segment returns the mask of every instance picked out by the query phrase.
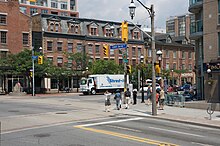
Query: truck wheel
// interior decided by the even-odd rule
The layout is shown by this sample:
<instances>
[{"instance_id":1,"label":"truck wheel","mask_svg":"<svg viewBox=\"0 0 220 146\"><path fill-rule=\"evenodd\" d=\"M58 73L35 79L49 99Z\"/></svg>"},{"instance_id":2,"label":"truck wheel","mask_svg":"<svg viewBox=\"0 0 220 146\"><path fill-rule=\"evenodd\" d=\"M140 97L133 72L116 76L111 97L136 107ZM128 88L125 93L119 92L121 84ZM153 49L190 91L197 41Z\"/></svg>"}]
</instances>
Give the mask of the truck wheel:
<instances>
[{"instance_id":1,"label":"truck wheel","mask_svg":"<svg viewBox=\"0 0 220 146\"><path fill-rule=\"evenodd\" d=\"M94 89L92 89L91 92L92 95L95 95L96 94L96 90Z\"/></svg>"}]
</instances>

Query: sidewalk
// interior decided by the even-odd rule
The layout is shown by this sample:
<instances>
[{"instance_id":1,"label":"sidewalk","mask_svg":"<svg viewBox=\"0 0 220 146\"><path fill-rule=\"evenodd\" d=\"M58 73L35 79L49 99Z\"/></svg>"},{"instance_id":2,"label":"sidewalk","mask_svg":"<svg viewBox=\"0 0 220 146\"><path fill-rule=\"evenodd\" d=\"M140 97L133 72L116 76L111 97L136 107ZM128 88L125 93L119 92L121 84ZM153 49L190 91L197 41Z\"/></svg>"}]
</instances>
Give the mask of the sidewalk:
<instances>
[{"instance_id":1,"label":"sidewalk","mask_svg":"<svg viewBox=\"0 0 220 146\"><path fill-rule=\"evenodd\" d=\"M124 105L123 105L122 109L118 111L113 109L112 112L117 113L122 113L127 115L144 116L157 118L171 120L171 121L175 121L187 123L190 123L198 125L203 125L207 126L220 128L220 113L219 111L215 111L212 115L212 117L210 121L210 116L207 112L206 109L200 109L188 108L182 107L184 108L172 106L164 106L164 110L157 110L157 116L152 116L151 111L152 113L152 105L147 105L144 103L139 103L135 105L131 105L129 109L123 109ZM193 102L198 102L199 105L201 103L197 101L196 101Z\"/></svg>"}]
</instances>

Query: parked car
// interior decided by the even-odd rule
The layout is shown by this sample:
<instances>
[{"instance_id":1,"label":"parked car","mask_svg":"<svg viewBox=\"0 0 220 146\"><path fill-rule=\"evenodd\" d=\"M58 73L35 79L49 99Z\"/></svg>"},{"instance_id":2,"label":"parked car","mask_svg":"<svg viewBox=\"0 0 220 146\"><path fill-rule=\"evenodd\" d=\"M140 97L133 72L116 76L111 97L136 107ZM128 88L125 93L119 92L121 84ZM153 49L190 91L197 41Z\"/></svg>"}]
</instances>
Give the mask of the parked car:
<instances>
[{"instance_id":1,"label":"parked car","mask_svg":"<svg viewBox=\"0 0 220 146\"><path fill-rule=\"evenodd\" d=\"M149 85L151 87L151 91L152 89L152 83L147 83L149 84L144 85L144 92L148 92L147 91ZM156 90L161 90L161 88L159 84L157 82L156 84ZM142 86L139 91L142 92Z\"/></svg>"}]
</instances>

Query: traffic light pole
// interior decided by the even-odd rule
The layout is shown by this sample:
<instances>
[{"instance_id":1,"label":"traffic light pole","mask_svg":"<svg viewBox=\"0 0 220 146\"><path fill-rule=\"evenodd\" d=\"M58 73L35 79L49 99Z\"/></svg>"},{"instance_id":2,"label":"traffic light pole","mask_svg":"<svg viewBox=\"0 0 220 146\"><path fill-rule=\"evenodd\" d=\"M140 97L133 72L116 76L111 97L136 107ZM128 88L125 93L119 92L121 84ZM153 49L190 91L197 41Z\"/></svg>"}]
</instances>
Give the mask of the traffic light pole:
<instances>
[{"instance_id":1,"label":"traffic light pole","mask_svg":"<svg viewBox=\"0 0 220 146\"><path fill-rule=\"evenodd\" d=\"M33 59L34 53L34 49L32 46L32 96L35 96L35 77L34 72L35 74L34 65L34 57Z\"/></svg>"}]
</instances>

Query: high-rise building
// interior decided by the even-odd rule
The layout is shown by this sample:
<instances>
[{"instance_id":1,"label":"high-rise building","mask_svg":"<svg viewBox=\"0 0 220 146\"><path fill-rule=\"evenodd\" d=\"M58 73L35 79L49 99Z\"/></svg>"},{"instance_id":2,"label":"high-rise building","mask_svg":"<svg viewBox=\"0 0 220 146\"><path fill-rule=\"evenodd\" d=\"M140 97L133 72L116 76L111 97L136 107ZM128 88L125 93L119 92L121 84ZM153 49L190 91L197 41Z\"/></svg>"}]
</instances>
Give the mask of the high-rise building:
<instances>
[{"instance_id":1,"label":"high-rise building","mask_svg":"<svg viewBox=\"0 0 220 146\"><path fill-rule=\"evenodd\" d=\"M189 0L189 11L195 15L195 21L191 22L190 27L190 39L195 40L196 58L197 61L195 69L197 77L197 82L198 94L200 95L201 99L205 99L210 100L213 102L219 102L220 100L220 43L220 0Z\"/></svg>"},{"instance_id":2,"label":"high-rise building","mask_svg":"<svg viewBox=\"0 0 220 146\"><path fill-rule=\"evenodd\" d=\"M38 13L51 14L63 16L79 17L79 13L77 10L77 0L41 0L19 0L20 7L20 11L21 11L26 14L31 16L34 14Z\"/></svg>"}]
</instances>

